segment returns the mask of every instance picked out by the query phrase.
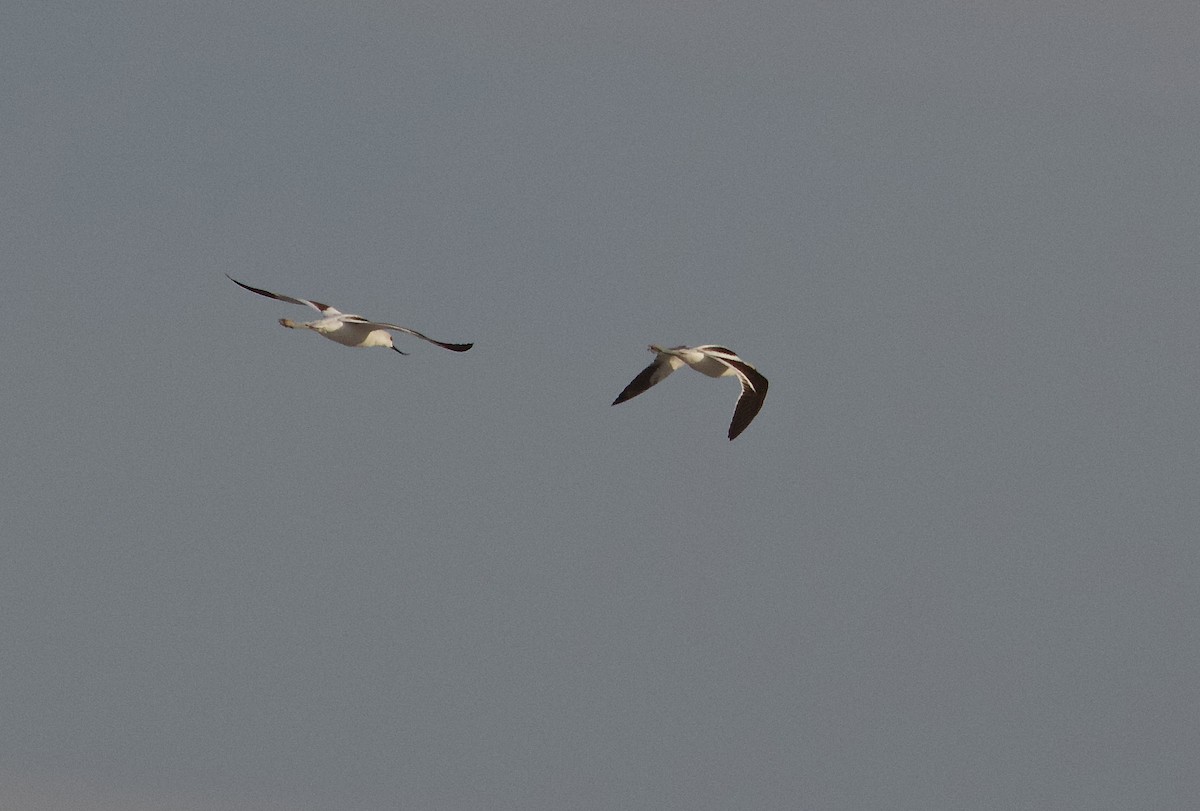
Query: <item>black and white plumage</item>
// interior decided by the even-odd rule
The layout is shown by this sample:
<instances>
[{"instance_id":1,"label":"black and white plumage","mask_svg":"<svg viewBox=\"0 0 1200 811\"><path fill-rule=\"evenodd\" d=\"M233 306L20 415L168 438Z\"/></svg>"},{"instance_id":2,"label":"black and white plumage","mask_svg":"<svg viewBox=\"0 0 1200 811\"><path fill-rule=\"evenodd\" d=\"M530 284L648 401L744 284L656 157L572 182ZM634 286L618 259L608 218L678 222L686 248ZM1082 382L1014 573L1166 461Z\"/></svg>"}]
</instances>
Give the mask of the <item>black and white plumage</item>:
<instances>
[{"instance_id":1,"label":"black and white plumage","mask_svg":"<svg viewBox=\"0 0 1200 811\"><path fill-rule=\"evenodd\" d=\"M319 312L324 317L312 322L297 322L282 317L278 322L285 327L295 329L310 329L331 340L349 347L369 347L380 346L390 348L403 355L410 354L397 348L389 330L411 335L451 351L464 352L472 348L473 343L460 344L437 341L417 331L394 324L371 321L360 316L342 313L333 307L313 300L299 299L250 286L239 281L226 274L229 279L242 288L266 297L290 303L309 307Z\"/></svg>"},{"instance_id":2,"label":"black and white plumage","mask_svg":"<svg viewBox=\"0 0 1200 811\"><path fill-rule=\"evenodd\" d=\"M664 379L674 371L686 365L710 377L736 376L740 380L742 390L729 427L728 438L732 440L742 433L762 408L768 388L768 380L751 365L727 348L715 345L703 345L695 347L681 346L667 348L651 345L648 349L656 354L655 360L638 375L614 400L613 405L624 402L640 394Z\"/></svg>"}]
</instances>

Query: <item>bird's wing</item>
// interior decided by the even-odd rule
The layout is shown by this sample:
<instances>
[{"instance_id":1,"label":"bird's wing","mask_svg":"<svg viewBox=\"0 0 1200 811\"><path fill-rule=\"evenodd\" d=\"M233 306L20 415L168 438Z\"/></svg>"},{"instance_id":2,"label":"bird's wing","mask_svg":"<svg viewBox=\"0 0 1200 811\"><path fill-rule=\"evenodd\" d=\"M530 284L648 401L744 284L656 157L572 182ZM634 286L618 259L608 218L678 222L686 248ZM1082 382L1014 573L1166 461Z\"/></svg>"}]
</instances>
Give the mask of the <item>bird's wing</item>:
<instances>
[{"instance_id":1,"label":"bird's wing","mask_svg":"<svg viewBox=\"0 0 1200 811\"><path fill-rule=\"evenodd\" d=\"M357 316L346 316L342 319L347 323L356 323L374 329L384 329L398 331L421 339L451 351L462 352L468 351L473 347L473 343L464 343L466 344L441 342L412 329L390 323L376 322Z\"/></svg>"},{"instance_id":2,"label":"bird's wing","mask_svg":"<svg viewBox=\"0 0 1200 811\"><path fill-rule=\"evenodd\" d=\"M735 357L720 358L735 371L741 383L742 391L736 406L729 429L728 438L732 441L751 423L762 407L769 385L767 379L753 367Z\"/></svg>"},{"instance_id":3,"label":"bird's wing","mask_svg":"<svg viewBox=\"0 0 1200 811\"><path fill-rule=\"evenodd\" d=\"M684 364L683 360L673 355L659 354L652 363L639 373L625 388L611 404L615 405L624 402L642 393L667 377L676 369L681 368Z\"/></svg>"},{"instance_id":4,"label":"bird's wing","mask_svg":"<svg viewBox=\"0 0 1200 811\"><path fill-rule=\"evenodd\" d=\"M295 298L250 286L241 282L226 274L228 278L236 284L245 289L265 297L312 308L328 317L342 315L339 311L328 305L315 301Z\"/></svg>"}]
</instances>

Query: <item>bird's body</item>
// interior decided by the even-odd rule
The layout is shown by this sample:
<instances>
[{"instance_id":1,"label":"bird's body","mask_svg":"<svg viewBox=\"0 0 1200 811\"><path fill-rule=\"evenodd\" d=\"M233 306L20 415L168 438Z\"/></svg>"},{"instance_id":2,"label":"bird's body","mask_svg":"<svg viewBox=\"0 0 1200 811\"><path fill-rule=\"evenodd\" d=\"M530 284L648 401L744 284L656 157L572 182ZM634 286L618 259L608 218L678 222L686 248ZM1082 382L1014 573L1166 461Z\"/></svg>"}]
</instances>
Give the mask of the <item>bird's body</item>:
<instances>
[{"instance_id":1,"label":"bird's body","mask_svg":"<svg viewBox=\"0 0 1200 811\"><path fill-rule=\"evenodd\" d=\"M279 319L279 323L285 327L295 329L310 329L329 339L346 346L355 347L371 347L378 346L396 349L391 335L383 324L376 324L365 320L359 321L359 316L342 314L307 322L298 322L284 318Z\"/></svg>"},{"instance_id":2,"label":"bird's body","mask_svg":"<svg viewBox=\"0 0 1200 811\"><path fill-rule=\"evenodd\" d=\"M686 365L710 377L715 378L733 376L739 379L742 389L729 429L728 439L733 440L748 426L762 407L768 388L768 381L764 376L729 349L716 345L662 347L653 344L648 349L656 354L655 360L628 385L614 401L615 406L640 394L667 377L674 371Z\"/></svg>"},{"instance_id":3,"label":"bird's body","mask_svg":"<svg viewBox=\"0 0 1200 811\"><path fill-rule=\"evenodd\" d=\"M321 313L322 318L307 322L299 322L280 317L279 322L282 326L293 329L310 329L327 338L345 346L354 347L387 347L401 354L408 354L395 346L391 330L408 334L452 351L463 352L472 348L473 343L459 344L437 341L417 331L394 324L372 321L357 315L342 313L333 307L316 301L296 298L275 293L247 285L227 275L234 283L247 290L269 298L309 307Z\"/></svg>"}]
</instances>

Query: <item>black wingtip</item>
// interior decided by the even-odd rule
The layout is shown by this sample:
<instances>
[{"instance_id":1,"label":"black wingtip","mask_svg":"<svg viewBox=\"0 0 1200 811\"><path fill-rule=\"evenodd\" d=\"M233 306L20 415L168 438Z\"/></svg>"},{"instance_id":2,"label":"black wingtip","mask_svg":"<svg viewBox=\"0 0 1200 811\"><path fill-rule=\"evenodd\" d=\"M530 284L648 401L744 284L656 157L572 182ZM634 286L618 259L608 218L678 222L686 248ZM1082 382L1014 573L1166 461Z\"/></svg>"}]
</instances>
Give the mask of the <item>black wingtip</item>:
<instances>
[{"instance_id":1,"label":"black wingtip","mask_svg":"<svg viewBox=\"0 0 1200 811\"><path fill-rule=\"evenodd\" d=\"M634 382L625 387L617 396L617 400L612 401L612 405L618 405L639 395L647 389L637 389L634 384L638 382L635 378Z\"/></svg>"}]
</instances>

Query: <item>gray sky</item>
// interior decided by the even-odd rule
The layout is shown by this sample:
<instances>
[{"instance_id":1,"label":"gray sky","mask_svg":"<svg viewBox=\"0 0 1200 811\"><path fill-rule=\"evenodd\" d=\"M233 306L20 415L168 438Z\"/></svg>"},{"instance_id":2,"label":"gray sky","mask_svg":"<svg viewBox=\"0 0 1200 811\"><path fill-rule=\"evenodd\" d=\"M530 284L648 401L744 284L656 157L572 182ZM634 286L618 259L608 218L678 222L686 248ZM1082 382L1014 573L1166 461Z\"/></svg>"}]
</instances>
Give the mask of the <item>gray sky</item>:
<instances>
[{"instance_id":1,"label":"gray sky","mask_svg":"<svg viewBox=\"0 0 1200 811\"><path fill-rule=\"evenodd\" d=\"M0 807L62 811L350 809L1179 809L1200 803L1200 430L1200 236L1200 5L1180 2L438 2L8 3L0 16L0 200L9 327L0 360L4 423L0 640ZM734 444L724 438L738 386L685 371L619 409L608 403L650 359L647 343L723 343L771 379L764 411ZM410 355L346 348L274 323L305 311L238 290L224 275L477 346L461 356L409 339Z\"/></svg>"}]
</instances>

